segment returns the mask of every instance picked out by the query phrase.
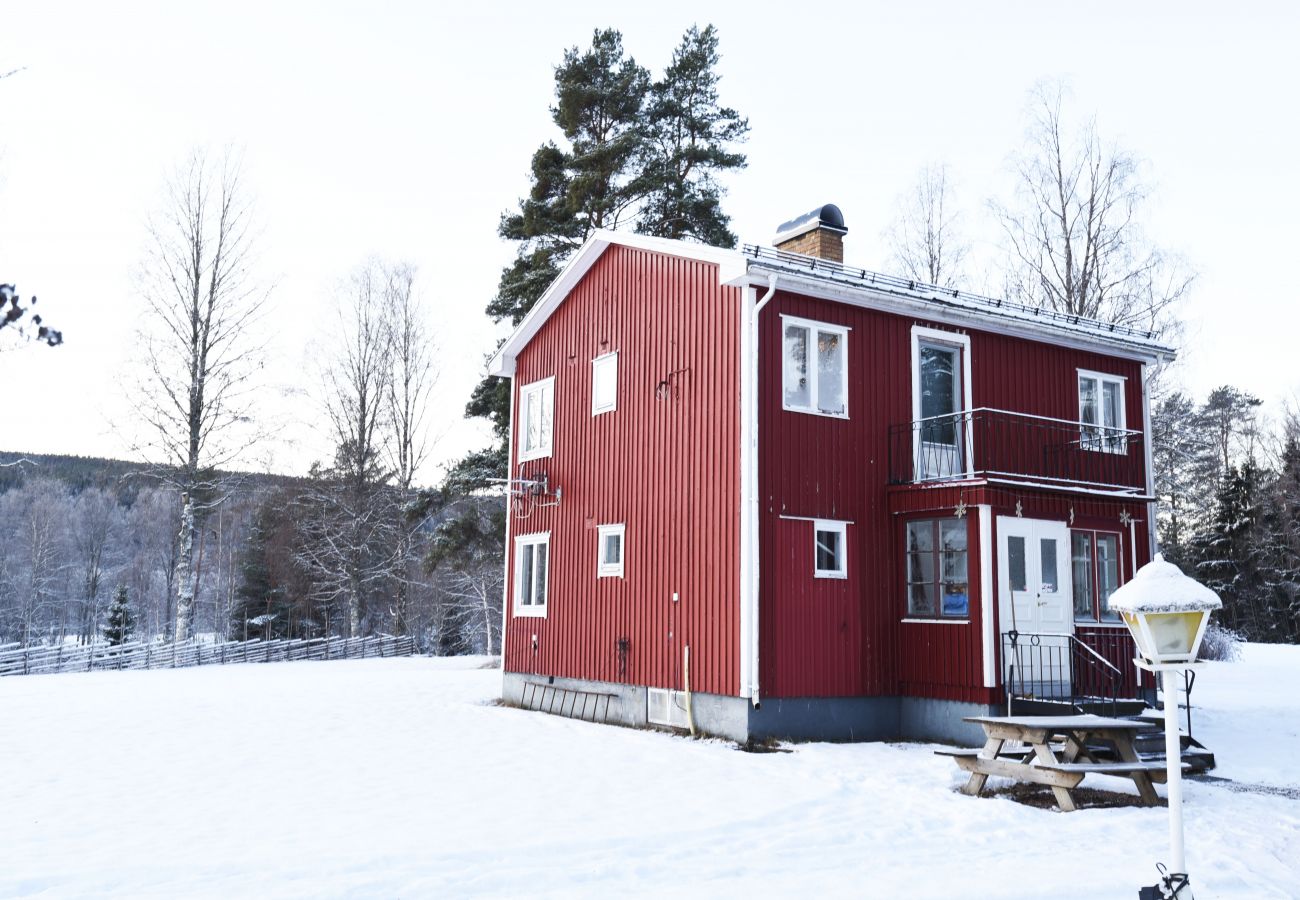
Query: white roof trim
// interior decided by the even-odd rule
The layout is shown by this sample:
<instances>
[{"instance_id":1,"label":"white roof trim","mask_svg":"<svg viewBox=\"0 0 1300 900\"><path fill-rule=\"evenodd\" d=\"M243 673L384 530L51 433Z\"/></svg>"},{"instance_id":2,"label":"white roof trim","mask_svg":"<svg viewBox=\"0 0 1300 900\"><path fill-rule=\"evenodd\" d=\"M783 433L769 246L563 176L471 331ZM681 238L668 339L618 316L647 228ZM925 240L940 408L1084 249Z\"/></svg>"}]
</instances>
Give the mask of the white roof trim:
<instances>
[{"instance_id":1,"label":"white roof trim","mask_svg":"<svg viewBox=\"0 0 1300 900\"><path fill-rule=\"evenodd\" d=\"M714 247L677 240L600 229L593 233L571 258L551 285L490 360L487 373L499 376L514 376L516 357L570 292L610 245L615 244L643 250L719 264L720 284L734 283L744 278L748 262L740 251Z\"/></svg>"}]
</instances>

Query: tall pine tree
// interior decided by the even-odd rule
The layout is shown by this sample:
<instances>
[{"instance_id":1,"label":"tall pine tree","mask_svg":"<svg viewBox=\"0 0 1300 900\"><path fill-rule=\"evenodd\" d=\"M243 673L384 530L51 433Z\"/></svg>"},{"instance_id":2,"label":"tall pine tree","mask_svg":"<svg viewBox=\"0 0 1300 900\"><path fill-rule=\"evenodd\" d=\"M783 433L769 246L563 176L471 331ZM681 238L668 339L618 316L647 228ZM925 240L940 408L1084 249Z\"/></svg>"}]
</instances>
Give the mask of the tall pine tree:
<instances>
[{"instance_id":1,"label":"tall pine tree","mask_svg":"<svg viewBox=\"0 0 1300 900\"><path fill-rule=\"evenodd\" d=\"M737 241L721 208L720 174L744 167L746 157L733 149L748 133L747 121L718 102L718 37L714 27L688 29L659 82L652 82L648 71L625 53L621 33L613 29L596 30L588 49L569 48L555 71L555 103L550 113L563 138L563 145L549 140L533 154L530 169L532 187L516 211L502 215L497 234L517 245L515 260L502 271L498 289L485 311L496 322L520 323L574 252L597 229L635 228L643 233L730 247ZM488 376L476 387L466 408L468 418L486 418L493 426L494 445L467 455L451 467L439 492L425 496L422 513L506 476L510 397L508 380Z\"/></svg>"}]
</instances>

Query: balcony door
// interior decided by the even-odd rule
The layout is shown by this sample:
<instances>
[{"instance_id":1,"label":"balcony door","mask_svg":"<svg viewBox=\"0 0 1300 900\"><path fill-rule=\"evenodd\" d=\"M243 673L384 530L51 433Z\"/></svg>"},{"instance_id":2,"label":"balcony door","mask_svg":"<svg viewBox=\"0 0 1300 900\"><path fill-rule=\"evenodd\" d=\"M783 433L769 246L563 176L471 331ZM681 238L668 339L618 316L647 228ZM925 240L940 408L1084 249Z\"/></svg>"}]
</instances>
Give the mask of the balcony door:
<instances>
[{"instance_id":1,"label":"balcony door","mask_svg":"<svg viewBox=\"0 0 1300 900\"><path fill-rule=\"evenodd\" d=\"M1071 580L1070 533L1065 522L1001 516L997 520L1000 630L1005 633L1013 630L1018 633L1019 663L1023 670L1016 677L1033 686L1030 692L1036 695L1052 695L1051 686L1070 684L1070 656L1068 639L1046 639L1033 636L1072 634L1074 624ZM1003 666L1009 666L1013 661L1007 653Z\"/></svg>"},{"instance_id":2,"label":"balcony door","mask_svg":"<svg viewBox=\"0 0 1300 900\"><path fill-rule=\"evenodd\" d=\"M965 474L968 470L966 455L968 437L965 411L968 407L967 358L969 347L963 336L938 332L919 334L914 329L914 427L915 476L919 479L947 478Z\"/></svg>"}]
</instances>

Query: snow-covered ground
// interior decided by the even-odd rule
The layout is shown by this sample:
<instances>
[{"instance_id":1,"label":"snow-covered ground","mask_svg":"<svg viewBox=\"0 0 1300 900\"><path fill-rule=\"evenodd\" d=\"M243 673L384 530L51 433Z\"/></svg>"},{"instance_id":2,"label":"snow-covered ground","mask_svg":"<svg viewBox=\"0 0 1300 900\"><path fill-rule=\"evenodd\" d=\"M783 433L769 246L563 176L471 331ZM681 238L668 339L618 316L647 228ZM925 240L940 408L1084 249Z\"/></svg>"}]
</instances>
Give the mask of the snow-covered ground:
<instances>
[{"instance_id":1,"label":"snow-covered ground","mask_svg":"<svg viewBox=\"0 0 1300 900\"><path fill-rule=\"evenodd\" d=\"M1091 809L1068 814L1022 806L1007 799L963 797L957 768L922 745L796 745L790 753L747 754L726 743L600 726L490 705L500 676L477 660L398 659L19 677L0 679L0 897L770 897L1130 897L1155 879L1154 862L1166 856L1165 809ZM1196 735L1219 754L1219 775L1255 785L1300 786L1300 647L1249 647L1242 663L1211 665L1196 686ZM1188 855L1197 897L1293 897L1300 893L1300 800L1192 782L1186 787Z\"/></svg>"}]
</instances>

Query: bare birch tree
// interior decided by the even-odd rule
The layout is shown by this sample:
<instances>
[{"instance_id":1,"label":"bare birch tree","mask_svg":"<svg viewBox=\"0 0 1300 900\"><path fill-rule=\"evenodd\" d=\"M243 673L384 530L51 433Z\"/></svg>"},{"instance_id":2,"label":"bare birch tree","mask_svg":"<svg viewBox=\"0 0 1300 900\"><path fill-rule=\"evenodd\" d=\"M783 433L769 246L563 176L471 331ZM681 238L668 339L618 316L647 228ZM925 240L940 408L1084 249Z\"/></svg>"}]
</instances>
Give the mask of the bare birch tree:
<instances>
[{"instance_id":1,"label":"bare birch tree","mask_svg":"<svg viewBox=\"0 0 1300 900\"><path fill-rule=\"evenodd\" d=\"M175 640L186 640L193 632L196 588L194 568L195 544L204 518L221 498L211 472L234 459L256 439L250 426L256 374L260 366L261 348L253 329L269 293L254 280L252 270L255 236L238 158L228 151L215 159L196 151L169 181L163 205L150 222L148 252L142 268L142 291L148 308L143 343L146 372L139 406L147 434L140 450L168 467L167 481L180 492L182 508L176 567Z\"/></svg>"},{"instance_id":2,"label":"bare birch tree","mask_svg":"<svg viewBox=\"0 0 1300 900\"><path fill-rule=\"evenodd\" d=\"M1175 309L1195 278L1180 260L1152 244L1144 235L1139 217L1151 190L1142 180L1138 158L1101 137L1094 118L1074 128L1065 120L1065 88L1059 83L1040 84L1032 94L1025 146L1014 158L1016 193L1011 205L990 204L1002 227L1011 261L1005 280L1014 299L1063 313L1159 331L1176 326Z\"/></svg>"},{"instance_id":3,"label":"bare birch tree","mask_svg":"<svg viewBox=\"0 0 1300 900\"><path fill-rule=\"evenodd\" d=\"M372 262L355 271L339 300L335 352L322 371L325 413L335 447L335 458L307 503L319 513L305 524L302 561L312 575L322 602L344 607L348 636L360 636L367 625L368 598L391 577L396 517L383 448L392 373L390 337L385 319L388 281L381 265Z\"/></svg>"},{"instance_id":4,"label":"bare birch tree","mask_svg":"<svg viewBox=\"0 0 1300 900\"><path fill-rule=\"evenodd\" d=\"M899 199L897 213L885 236L891 251L891 261L900 273L911 279L928 284L946 287L954 287L963 275L962 267L970 247L961 234L959 216L953 204L950 173L946 165L932 164L922 169L915 184Z\"/></svg>"},{"instance_id":5,"label":"bare birch tree","mask_svg":"<svg viewBox=\"0 0 1300 900\"><path fill-rule=\"evenodd\" d=\"M428 420L430 396L439 375L434 364L434 346L425 324L425 312L415 291L415 269L407 263L379 267L386 283L384 309L390 369L385 397L387 412L386 457L398 493L393 601L391 612L394 632L401 635L410 634L409 610L411 587L418 578L418 560L413 550L413 529L416 525L407 519L415 497L415 479L432 446Z\"/></svg>"}]
</instances>

